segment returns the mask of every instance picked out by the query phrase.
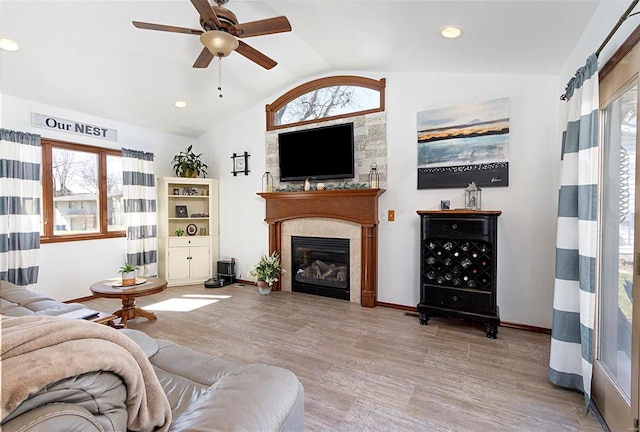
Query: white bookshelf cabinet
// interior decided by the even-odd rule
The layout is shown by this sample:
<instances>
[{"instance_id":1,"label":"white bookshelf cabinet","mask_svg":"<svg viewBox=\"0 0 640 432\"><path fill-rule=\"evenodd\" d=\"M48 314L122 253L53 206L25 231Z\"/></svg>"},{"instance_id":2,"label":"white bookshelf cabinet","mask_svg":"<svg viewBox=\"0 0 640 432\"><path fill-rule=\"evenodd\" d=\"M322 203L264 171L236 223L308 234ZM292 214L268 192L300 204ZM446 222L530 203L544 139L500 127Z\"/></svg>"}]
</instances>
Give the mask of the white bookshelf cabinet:
<instances>
[{"instance_id":1,"label":"white bookshelf cabinet","mask_svg":"<svg viewBox=\"0 0 640 432\"><path fill-rule=\"evenodd\" d=\"M160 276L167 280L169 286L199 284L214 276L215 264L219 258L219 181L211 179L170 177L158 178L158 228L159 268ZM182 230L182 235L178 235L178 230Z\"/></svg>"}]
</instances>

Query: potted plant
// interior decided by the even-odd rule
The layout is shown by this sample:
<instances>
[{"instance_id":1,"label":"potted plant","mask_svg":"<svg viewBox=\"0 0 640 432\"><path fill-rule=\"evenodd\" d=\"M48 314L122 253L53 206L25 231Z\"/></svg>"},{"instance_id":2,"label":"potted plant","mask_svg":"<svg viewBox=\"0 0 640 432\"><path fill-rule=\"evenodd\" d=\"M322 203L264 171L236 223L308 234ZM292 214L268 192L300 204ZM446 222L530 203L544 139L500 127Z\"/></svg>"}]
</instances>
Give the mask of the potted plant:
<instances>
[{"instance_id":1,"label":"potted plant","mask_svg":"<svg viewBox=\"0 0 640 432\"><path fill-rule=\"evenodd\" d=\"M195 154L192 150L192 145L188 145L186 151L182 151L173 157L173 166L176 176L181 177L187 177L196 178L201 174L206 175L208 166L200 160L202 154Z\"/></svg>"},{"instance_id":2,"label":"potted plant","mask_svg":"<svg viewBox=\"0 0 640 432\"><path fill-rule=\"evenodd\" d=\"M274 251L271 255L262 254L259 262L251 267L248 275L256 279L259 291L261 295L267 295L271 292L271 288L274 282L278 281L280 273L284 271L281 267L280 258L277 252Z\"/></svg>"},{"instance_id":3,"label":"potted plant","mask_svg":"<svg viewBox=\"0 0 640 432\"><path fill-rule=\"evenodd\" d=\"M122 275L122 285L124 286L131 285L135 285L136 277L136 272L139 267L135 265L129 263L125 263L125 265L121 267L119 271Z\"/></svg>"}]
</instances>

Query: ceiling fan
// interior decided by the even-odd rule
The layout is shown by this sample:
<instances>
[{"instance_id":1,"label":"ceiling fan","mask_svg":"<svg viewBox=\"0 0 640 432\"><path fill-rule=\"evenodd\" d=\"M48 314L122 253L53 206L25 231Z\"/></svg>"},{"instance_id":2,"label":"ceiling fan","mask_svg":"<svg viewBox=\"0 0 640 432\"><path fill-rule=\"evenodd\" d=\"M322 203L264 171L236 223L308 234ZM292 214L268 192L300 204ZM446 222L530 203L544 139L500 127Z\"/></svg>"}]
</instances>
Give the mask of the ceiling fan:
<instances>
[{"instance_id":1,"label":"ceiling fan","mask_svg":"<svg viewBox=\"0 0 640 432\"><path fill-rule=\"evenodd\" d=\"M283 16L243 23L239 23L234 13L222 6L229 0L215 0L217 6L213 6L206 0L190 0L200 15L200 24L203 30L135 21L131 22L136 28L161 31L199 35L204 47L193 65L194 68L207 68L214 56L219 57L225 57L235 50L235 51L266 69L270 69L277 65L277 62L244 42L237 39L291 31L291 27L287 18Z\"/></svg>"}]
</instances>

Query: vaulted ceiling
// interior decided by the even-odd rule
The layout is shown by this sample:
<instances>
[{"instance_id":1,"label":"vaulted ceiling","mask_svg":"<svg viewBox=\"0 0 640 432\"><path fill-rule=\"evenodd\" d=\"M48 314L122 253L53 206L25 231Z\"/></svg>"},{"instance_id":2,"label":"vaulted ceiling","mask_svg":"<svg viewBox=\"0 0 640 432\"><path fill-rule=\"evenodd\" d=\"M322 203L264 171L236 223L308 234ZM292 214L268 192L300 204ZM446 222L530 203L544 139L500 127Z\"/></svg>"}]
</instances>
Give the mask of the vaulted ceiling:
<instances>
[{"instance_id":1,"label":"vaulted ceiling","mask_svg":"<svg viewBox=\"0 0 640 432\"><path fill-rule=\"evenodd\" d=\"M222 60L223 99L218 97L218 65L215 59L206 70L191 67L203 47L198 36L136 29L132 24L133 20L200 29L198 14L189 0L133 1L62 1L0 0L0 37L11 38L21 46L17 52L0 51L0 93L185 136L196 137L255 104L263 105L303 81L332 73L363 73L377 79L393 73L558 75L601 0L422 1L417 0L231 0L224 6L236 14L240 23L282 15L288 16L292 32L248 38L243 40L278 62L275 68L266 70L235 52ZM450 23L462 27L464 32L461 38L447 41L438 31ZM187 108L177 109L172 105L178 99L188 102Z\"/></svg>"}]
</instances>

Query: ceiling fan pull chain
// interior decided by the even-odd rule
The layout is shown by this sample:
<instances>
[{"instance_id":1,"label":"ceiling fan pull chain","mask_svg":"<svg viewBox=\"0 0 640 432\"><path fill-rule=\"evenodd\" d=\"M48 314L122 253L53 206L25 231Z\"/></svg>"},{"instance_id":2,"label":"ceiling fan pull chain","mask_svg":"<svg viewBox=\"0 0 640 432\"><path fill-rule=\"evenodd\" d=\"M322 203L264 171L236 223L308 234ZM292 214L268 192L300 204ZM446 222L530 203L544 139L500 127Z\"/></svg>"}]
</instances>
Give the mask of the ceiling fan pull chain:
<instances>
[{"instance_id":1,"label":"ceiling fan pull chain","mask_svg":"<svg viewBox=\"0 0 640 432\"><path fill-rule=\"evenodd\" d=\"M221 66L222 56L218 56L219 63L218 66L218 79L219 83L218 87L219 93L219 97L221 98L223 97L222 90L222 70Z\"/></svg>"}]
</instances>

